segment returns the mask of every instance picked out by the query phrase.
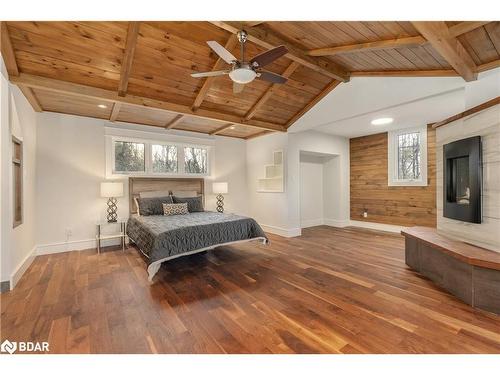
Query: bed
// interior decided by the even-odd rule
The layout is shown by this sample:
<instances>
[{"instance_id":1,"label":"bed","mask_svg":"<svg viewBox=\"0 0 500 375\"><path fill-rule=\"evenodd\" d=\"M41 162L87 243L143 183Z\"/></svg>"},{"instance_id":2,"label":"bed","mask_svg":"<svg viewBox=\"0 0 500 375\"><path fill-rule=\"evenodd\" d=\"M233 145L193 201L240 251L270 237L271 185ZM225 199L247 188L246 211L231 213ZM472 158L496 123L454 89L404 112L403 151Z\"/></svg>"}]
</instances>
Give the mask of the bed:
<instances>
[{"instance_id":1,"label":"bed","mask_svg":"<svg viewBox=\"0 0 500 375\"><path fill-rule=\"evenodd\" d=\"M259 241L267 245L268 239L258 223L251 218L233 214L225 214L211 211L193 212L183 215L164 216L160 215L140 216L138 215L134 198L138 198L141 192L156 191L180 192L185 191L196 192L203 196L204 186L204 180L197 178L185 178L181 179L165 178L141 178L129 178L130 215L127 225L127 236L138 248L146 259L148 266L148 278L151 283L162 263L180 257L216 248L220 246L251 241Z\"/></svg>"}]
</instances>

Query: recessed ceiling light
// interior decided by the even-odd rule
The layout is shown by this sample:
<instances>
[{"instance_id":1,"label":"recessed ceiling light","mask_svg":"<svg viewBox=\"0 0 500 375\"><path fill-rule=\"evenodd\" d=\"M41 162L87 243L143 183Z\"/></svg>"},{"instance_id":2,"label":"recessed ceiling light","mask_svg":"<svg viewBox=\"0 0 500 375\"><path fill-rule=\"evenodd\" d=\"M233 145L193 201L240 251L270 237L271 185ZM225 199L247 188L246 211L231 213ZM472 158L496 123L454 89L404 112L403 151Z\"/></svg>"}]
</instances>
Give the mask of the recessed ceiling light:
<instances>
[{"instance_id":1,"label":"recessed ceiling light","mask_svg":"<svg viewBox=\"0 0 500 375\"><path fill-rule=\"evenodd\" d=\"M231 126L230 129L233 130L235 129L235 126Z\"/></svg>"},{"instance_id":2,"label":"recessed ceiling light","mask_svg":"<svg viewBox=\"0 0 500 375\"><path fill-rule=\"evenodd\" d=\"M388 117L384 117L382 118L378 118L371 121L371 124L374 125L384 125L392 123L395 120L392 118Z\"/></svg>"},{"instance_id":3,"label":"recessed ceiling light","mask_svg":"<svg viewBox=\"0 0 500 375\"><path fill-rule=\"evenodd\" d=\"M107 108L107 105L101 104L99 104L98 107L103 109Z\"/></svg>"}]
</instances>

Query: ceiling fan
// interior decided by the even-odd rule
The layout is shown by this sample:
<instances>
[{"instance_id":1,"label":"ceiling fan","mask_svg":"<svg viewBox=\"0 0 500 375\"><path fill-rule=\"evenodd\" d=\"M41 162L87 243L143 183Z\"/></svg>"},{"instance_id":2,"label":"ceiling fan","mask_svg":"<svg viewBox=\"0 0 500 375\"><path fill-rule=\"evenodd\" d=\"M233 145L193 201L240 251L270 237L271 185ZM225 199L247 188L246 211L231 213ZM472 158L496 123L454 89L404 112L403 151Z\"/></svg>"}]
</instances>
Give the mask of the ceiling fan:
<instances>
[{"instance_id":1,"label":"ceiling fan","mask_svg":"<svg viewBox=\"0 0 500 375\"><path fill-rule=\"evenodd\" d=\"M288 79L279 75L262 69L262 67L271 63L288 52L287 48L282 45L262 53L256 56L249 61L245 61L245 45L248 36L245 30L242 30L237 33L238 40L240 43L241 57L240 61L221 45L215 41L207 41L208 46L223 60L232 66L228 69L224 70L196 73L190 75L195 78L209 77L227 75L233 80L233 93L237 94L242 92L245 84L252 82L256 78L273 83L284 84Z\"/></svg>"}]
</instances>

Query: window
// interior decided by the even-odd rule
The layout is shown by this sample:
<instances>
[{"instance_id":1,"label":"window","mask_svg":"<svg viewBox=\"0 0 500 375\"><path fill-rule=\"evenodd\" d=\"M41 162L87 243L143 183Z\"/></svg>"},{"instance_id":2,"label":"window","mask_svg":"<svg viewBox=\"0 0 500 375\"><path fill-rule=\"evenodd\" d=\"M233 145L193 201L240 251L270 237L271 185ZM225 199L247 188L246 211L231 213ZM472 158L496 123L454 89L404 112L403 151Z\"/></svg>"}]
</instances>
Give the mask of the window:
<instances>
[{"instance_id":1,"label":"window","mask_svg":"<svg viewBox=\"0 0 500 375\"><path fill-rule=\"evenodd\" d=\"M203 148L191 147L184 147L185 172L191 174L207 174L207 150Z\"/></svg>"},{"instance_id":2,"label":"window","mask_svg":"<svg viewBox=\"0 0 500 375\"><path fill-rule=\"evenodd\" d=\"M154 139L149 139L137 137L126 137L119 135L106 135L106 177L111 178L121 176L189 176L193 175L206 176L210 174L210 166L211 146L204 144L177 143L167 137L158 137Z\"/></svg>"},{"instance_id":3,"label":"window","mask_svg":"<svg viewBox=\"0 0 500 375\"><path fill-rule=\"evenodd\" d=\"M177 152L177 147L174 145L158 145L152 144L152 167L154 173L178 173Z\"/></svg>"},{"instance_id":4,"label":"window","mask_svg":"<svg viewBox=\"0 0 500 375\"><path fill-rule=\"evenodd\" d=\"M420 134L417 132L411 133L400 134L397 136L398 158L398 180L415 180L419 179L421 171L420 168Z\"/></svg>"},{"instance_id":5,"label":"window","mask_svg":"<svg viewBox=\"0 0 500 375\"><path fill-rule=\"evenodd\" d=\"M388 186L427 186L427 129L424 127L415 129L405 129L388 133Z\"/></svg>"},{"instance_id":6,"label":"window","mask_svg":"<svg viewBox=\"0 0 500 375\"><path fill-rule=\"evenodd\" d=\"M13 197L14 211L13 226L14 228L23 223L23 199L22 195L23 189L23 155L22 142L13 136L12 140L13 150L12 160L13 170Z\"/></svg>"},{"instance_id":7,"label":"window","mask_svg":"<svg viewBox=\"0 0 500 375\"><path fill-rule=\"evenodd\" d=\"M145 172L145 143L139 143L123 141L115 141L114 146L114 157L115 155L114 171L118 173L125 172Z\"/></svg>"}]
</instances>

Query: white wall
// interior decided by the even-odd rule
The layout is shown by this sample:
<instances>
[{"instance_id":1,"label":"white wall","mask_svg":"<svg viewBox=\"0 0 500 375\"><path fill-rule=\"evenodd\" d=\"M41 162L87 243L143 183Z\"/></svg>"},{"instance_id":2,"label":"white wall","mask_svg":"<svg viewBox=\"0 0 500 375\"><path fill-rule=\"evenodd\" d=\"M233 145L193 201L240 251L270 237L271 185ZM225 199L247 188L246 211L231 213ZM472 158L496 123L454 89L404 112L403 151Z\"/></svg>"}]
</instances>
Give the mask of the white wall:
<instances>
[{"instance_id":1,"label":"white wall","mask_svg":"<svg viewBox=\"0 0 500 375\"><path fill-rule=\"evenodd\" d=\"M38 210L37 220L38 224L37 236L40 253L47 252L90 248L95 246L95 221L105 219L106 199L98 197L100 182L106 180L105 135L105 127L112 124L106 121L75 116L50 113L39 114L37 158L38 174L37 184ZM225 207L228 212L247 214L247 203L245 152L245 141L224 137L210 137L210 141L213 146L211 174L207 179L205 191L207 209L215 209L215 198L211 191L210 180L227 181L229 185L229 193L225 200ZM166 133L164 129L153 128L128 124L113 125L142 133L143 137L161 137L179 137L175 132ZM128 217L128 182L124 178L124 197L118 199L118 213L120 217ZM189 141L194 142L207 143L207 137L190 136Z\"/></svg>"},{"instance_id":2,"label":"white wall","mask_svg":"<svg viewBox=\"0 0 500 375\"><path fill-rule=\"evenodd\" d=\"M332 177L327 180L328 193L333 203L325 209L329 216L327 220L329 225L346 226L349 220L349 142L347 138L329 135L312 131L291 134L287 133L276 133L256 138L247 142L247 175L248 180L250 213L266 230L288 237L301 235L300 210L300 152L317 153L333 157L328 163L328 168L333 168ZM284 161L285 191L281 193L257 193L257 179L264 176L264 165L272 162L272 152L276 150L284 150ZM311 184L318 183L310 180Z\"/></svg>"},{"instance_id":3,"label":"white wall","mask_svg":"<svg viewBox=\"0 0 500 375\"><path fill-rule=\"evenodd\" d=\"M301 228L304 228L312 226L321 225L324 223L324 201L323 197L324 189L323 183L324 169L324 162L323 158L305 154L300 154L300 224Z\"/></svg>"},{"instance_id":4,"label":"white wall","mask_svg":"<svg viewBox=\"0 0 500 375\"><path fill-rule=\"evenodd\" d=\"M1 156L1 225L1 281L10 281L11 289L15 285L24 271L29 265L33 259L36 242L35 232L36 224L36 190L35 186L36 176L36 153L37 127L36 114L19 89L8 82L7 76L2 60L1 65L1 138L0 136L1 146L0 150ZM15 228L12 227L13 219L12 152L12 135L23 141L23 222Z\"/></svg>"},{"instance_id":5,"label":"white wall","mask_svg":"<svg viewBox=\"0 0 500 375\"><path fill-rule=\"evenodd\" d=\"M10 278L10 231L9 220L10 216L9 181L8 177L10 166L10 139L9 108L9 87L6 69L3 60L0 55L0 183L0 241L0 282L7 282Z\"/></svg>"},{"instance_id":6,"label":"white wall","mask_svg":"<svg viewBox=\"0 0 500 375\"><path fill-rule=\"evenodd\" d=\"M289 135L288 160L286 162L288 169L287 179L288 191L287 199L288 203L288 227L294 230L298 227L300 232L300 153L302 152L323 154L333 156L325 167L331 169L326 180L325 201L331 202L325 208L325 224L337 226L344 226L348 224L349 220L349 141L347 138L324 134L312 131L290 134ZM317 182L310 181L311 185Z\"/></svg>"},{"instance_id":7,"label":"white wall","mask_svg":"<svg viewBox=\"0 0 500 375\"><path fill-rule=\"evenodd\" d=\"M273 151L279 150L283 150L285 163L287 158L288 136L286 133L276 133L248 140L246 148L247 171L248 200L249 214L266 230L286 236L288 229L287 186L283 193L273 193L257 192L257 178L264 178L265 172L264 165L273 163ZM286 167L284 173L286 179Z\"/></svg>"}]
</instances>

